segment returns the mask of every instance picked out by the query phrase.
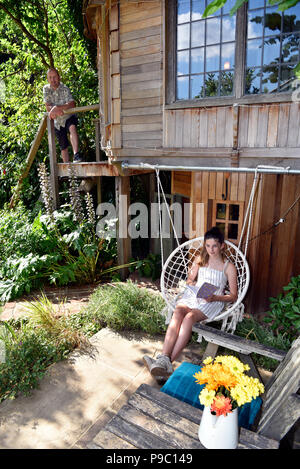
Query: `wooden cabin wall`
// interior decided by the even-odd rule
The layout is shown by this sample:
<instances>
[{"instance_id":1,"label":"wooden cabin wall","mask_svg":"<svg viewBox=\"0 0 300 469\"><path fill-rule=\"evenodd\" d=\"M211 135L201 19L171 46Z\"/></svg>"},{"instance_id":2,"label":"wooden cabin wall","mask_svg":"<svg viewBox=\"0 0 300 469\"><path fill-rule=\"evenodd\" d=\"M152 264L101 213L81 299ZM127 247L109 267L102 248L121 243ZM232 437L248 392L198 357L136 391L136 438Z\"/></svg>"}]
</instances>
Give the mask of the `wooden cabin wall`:
<instances>
[{"instance_id":1,"label":"wooden cabin wall","mask_svg":"<svg viewBox=\"0 0 300 469\"><path fill-rule=\"evenodd\" d=\"M121 108L122 142L123 148L151 148L162 147L162 83L163 79L162 68L162 1L132 3L120 0L120 40L121 80L121 93L122 99Z\"/></svg>"},{"instance_id":2,"label":"wooden cabin wall","mask_svg":"<svg viewBox=\"0 0 300 469\"><path fill-rule=\"evenodd\" d=\"M233 121L232 106L225 107L199 108L176 110L165 110L164 115L164 147L184 147L188 148L203 147L233 147Z\"/></svg>"},{"instance_id":3,"label":"wooden cabin wall","mask_svg":"<svg viewBox=\"0 0 300 469\"><path fill-rule=\"evenodd\" d=\"M238 122L238 148L299 148L295 155L299 158L300 142L300 102L283 103L256 105L244 104L240 105ZM233 106L223 106L219 107L164 110L164 147L184 147L188 148L199 147L215 147L222 148L233 147ZM258 158L263 155L258 154Z\"/></svg>"},{"instance_id":4,"label":"wooden cabin wall","mask_svg":"<svg viewBox=\"0 0 300 469\"><path fill-rule=\"evenodd\" d=\"M281 292L283 287L289 283L291 276L300 274L300 257L298 248L300 241L300 209L297 203L286 217L285 222L270 230L273 225L283 216L299 195L300 177L293 175L266 175L260 175L254 202L252 225L247 255L250 269L251 279L250 287L245 302L247 312L255 314L266 311L269 306L269 297L275 297ZM204 222L201 230L193 235L202 236L211 225L211 212L213 199L222 200L222 195L224 188L224 181L228 174L211 172L193 172L190 179L179 172L172 172L172 190L176 193L189 195L190 201L194 205L191 229L195 231L196 203L204 203ZM234 173L229 176L228 200L239 202L244 202L244 213L247 208L254 178L254 174L246 173Z\"/></svg>"}]
</instances>

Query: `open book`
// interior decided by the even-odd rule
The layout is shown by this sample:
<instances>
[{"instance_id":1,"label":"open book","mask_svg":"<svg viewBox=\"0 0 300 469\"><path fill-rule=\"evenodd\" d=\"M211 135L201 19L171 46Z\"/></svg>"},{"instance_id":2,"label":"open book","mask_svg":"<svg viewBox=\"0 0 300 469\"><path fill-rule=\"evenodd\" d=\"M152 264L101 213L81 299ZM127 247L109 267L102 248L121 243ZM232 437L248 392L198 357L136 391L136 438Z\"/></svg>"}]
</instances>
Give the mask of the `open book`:
<instances>
[{"instance_id":1,"label":"open book","mask_svg":"<svg viewBox=\"0 0 300 469\"><path fill-rule=\"evenodd\" d=\"M203 298L203 299L207 298L213 294L217 291L219 287L216 286L207 282L205 282L200 286L202 287L191 285L186 285L185 293L186 292L192 292L195 296L197 298Z\"/></svg>"}]
</instances>

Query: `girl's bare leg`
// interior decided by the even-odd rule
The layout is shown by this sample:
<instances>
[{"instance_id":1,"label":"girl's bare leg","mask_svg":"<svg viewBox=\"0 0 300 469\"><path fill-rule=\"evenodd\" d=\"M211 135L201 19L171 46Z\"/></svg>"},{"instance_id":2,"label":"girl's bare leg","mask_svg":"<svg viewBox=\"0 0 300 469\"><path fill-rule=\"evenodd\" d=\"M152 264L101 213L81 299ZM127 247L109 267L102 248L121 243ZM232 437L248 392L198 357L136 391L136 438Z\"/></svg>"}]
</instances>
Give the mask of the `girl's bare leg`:
<instances>
[{"instance_id":1,"label":"girl's bare leg","mask_svg":"<svg viewBox=\"0 0 300 469\"><path fill-rule=\"evenodd\" d=\"M171 362L175 360L180 354L184 348L187 344L191 336L192 330L193 325L197 322L207 319L207 318L200 310L194 309L189 309L189 311L184 317L181 324L179 331L177 335L177 339L173 346L171 356L170 355Z\"/></svg>"},{"instance_id":2,"label":"girl's bare leg","mask_svg":"<svg viewBox=\"0 0 300 469\"><path fill-rule=\"evenodd\" d=\"M178 338L179 331L183 320L185 316L191 308L184 306L177 306L174 311L166 333L163 346L162 354L171 357L172 352L175 344Z\"/></svg>"}]
</instances>

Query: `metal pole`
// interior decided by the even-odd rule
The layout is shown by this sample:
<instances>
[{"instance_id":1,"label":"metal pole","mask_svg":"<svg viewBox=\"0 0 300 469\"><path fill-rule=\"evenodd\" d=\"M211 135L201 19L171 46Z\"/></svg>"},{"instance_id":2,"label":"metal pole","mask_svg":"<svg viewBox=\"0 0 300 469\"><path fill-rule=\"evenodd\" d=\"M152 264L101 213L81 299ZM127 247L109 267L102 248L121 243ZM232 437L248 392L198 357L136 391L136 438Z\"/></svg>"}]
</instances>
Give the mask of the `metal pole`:
<instances>
[{"instance_id":1,"label":"metal pole","mask_svg":"<svg viewBox=\"0 0 300 469\"><path fill-rule=\"evenodd\" d=\"M139 169L141 170L146 169L174 171L195 171L226 172L260 173L279 174L289 174L300 175L300 169L292 169L289 167L284 168L282 167L271 166L259 165L255 168L239 167L226 167L190 166L164 165L158 164L140 163L136 164L134 163L130 163L127 161L123 161L121 165L123 169Z\"/></svg>"}]
</instances>

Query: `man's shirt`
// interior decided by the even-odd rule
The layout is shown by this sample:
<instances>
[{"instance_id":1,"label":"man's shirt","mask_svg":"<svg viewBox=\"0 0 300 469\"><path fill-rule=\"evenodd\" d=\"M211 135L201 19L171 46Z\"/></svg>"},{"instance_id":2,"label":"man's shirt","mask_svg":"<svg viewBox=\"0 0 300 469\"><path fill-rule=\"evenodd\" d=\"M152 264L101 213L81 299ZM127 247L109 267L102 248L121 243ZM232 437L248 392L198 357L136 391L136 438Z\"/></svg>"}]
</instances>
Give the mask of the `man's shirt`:
<instances>
[{"instance_id":1,"label":"man's shirt","mask_svg":"<svg viewBox=\"0 0 300 469\"><path fill-rule=\"evenodd\" d=\"M48 84L43 87L43 95L45 104L50 104L54 106L57 105L63 105L68 103L74 99L69 88L61 82L56 90L55 90ZM54 126L58 129L65 126L66 121L70 116L69 114L65 114L65 115L57 117L54 121Z\"/></svg>"}]
</instances>

